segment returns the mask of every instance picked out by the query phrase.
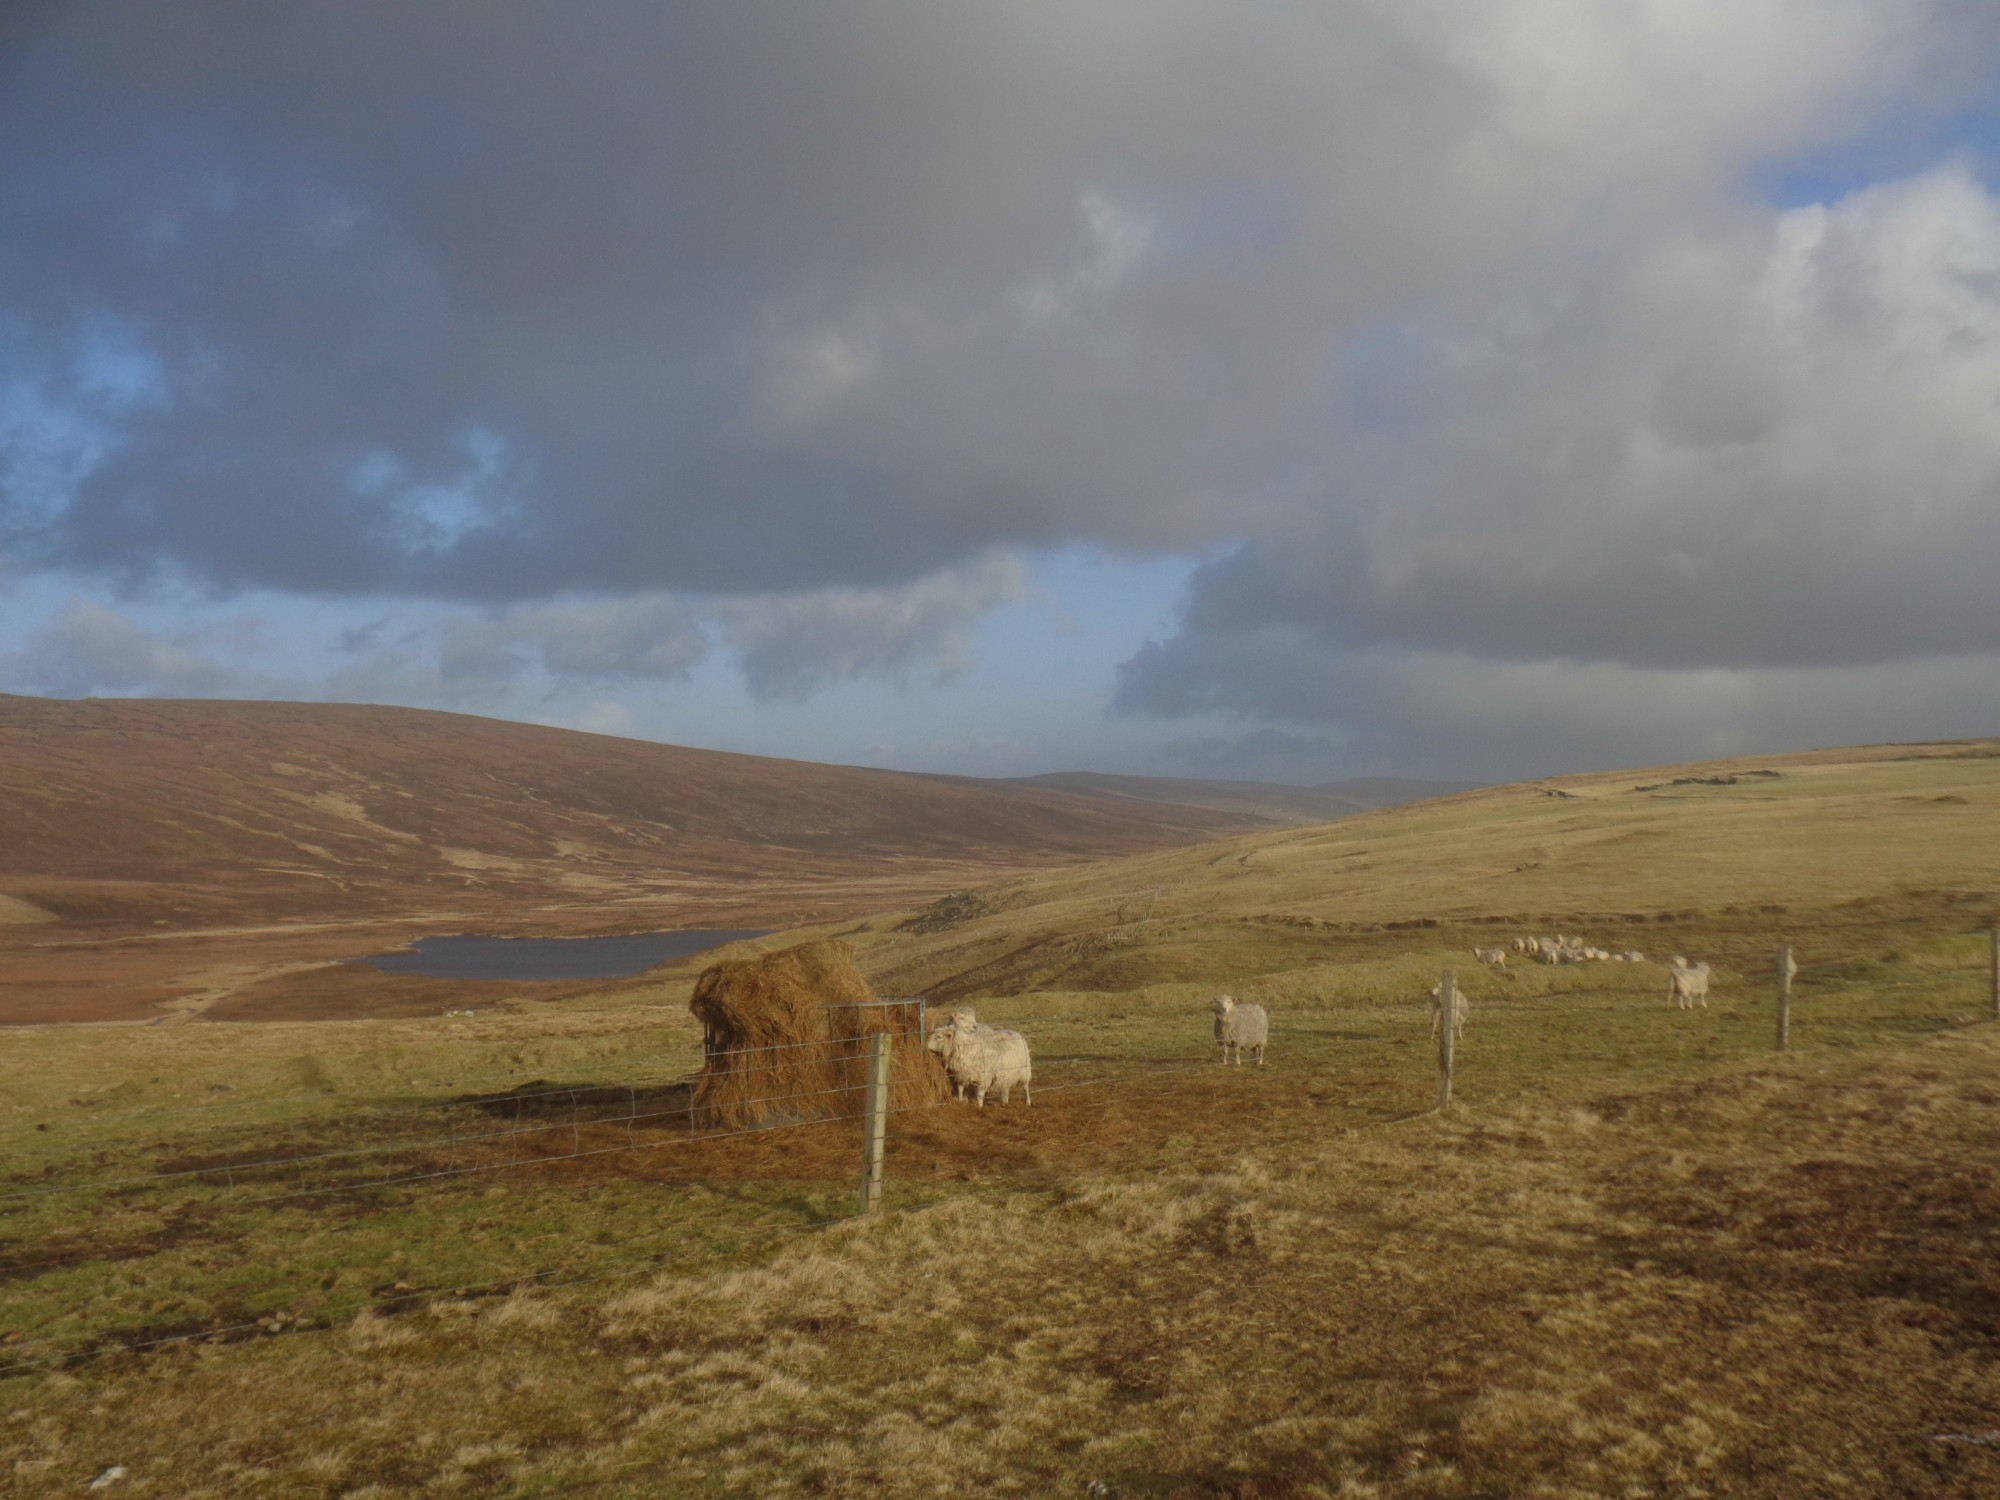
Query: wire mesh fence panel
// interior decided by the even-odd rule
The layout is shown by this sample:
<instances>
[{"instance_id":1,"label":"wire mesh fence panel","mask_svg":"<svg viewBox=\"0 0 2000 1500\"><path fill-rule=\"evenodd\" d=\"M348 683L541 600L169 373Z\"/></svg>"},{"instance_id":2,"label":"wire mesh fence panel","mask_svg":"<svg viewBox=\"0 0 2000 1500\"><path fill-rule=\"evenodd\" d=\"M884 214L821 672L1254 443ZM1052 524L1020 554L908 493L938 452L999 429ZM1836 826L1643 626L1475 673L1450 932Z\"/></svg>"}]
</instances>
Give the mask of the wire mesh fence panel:
<instances>
[{"instance_id":1,"label":"wire mesh fence panel","mask_svg":"<svg viewBox=\"0 0 2000 1500\"><path fill-rule=\"evenodd\" d=\"M625 1182L659 1194L644 1257L630 1240L584 1242L510 1264L502 1251L458 1245L465 1287L577 1284L629 1261L645 1269L728 1240L683 1185L847 1181L859 1156L866 1061L861 1035L648 1054L679 1065L593 1080L517 1077L513 1087L416 1101L312 1097L319 1114L257 1122L250 1107L219 1118L202 1110L133 1112L137 1134L122 1150L99 1143L0 1183L0 1271L22 1286L50 1276L87 1290L111 1275L156 1290L209 1274L176 1257L175 1240L280 1213L289 1226L317 1215L378 1217L417 1236L479 1221L480 1183L523 1178L541 1195ZM1258 1128L1287 1109L1358 1126L1414 1118L1436 1076L1425 1066L1430 999L1416 983L1378 974L1356 983L1336 970L1255 996L1272 1016L1267 1067L1219 1068L1205 1006L1108 1017L1088 1012L1017 1019L1035 1047L1033 1103L892 1099L885 1110L890 1203L966 1180L1037 1183L1069 1173L1137 1170L1162 1161L1196 1160L1207 1139ZM1454 1107L1485 1111L1550 1092L1769 1058L1778 995L1770 944L1734 938L1731 944L1678 943L1718 954L1706 1009L1677 1010L1660 959L1545 966L1521 975L1494 965L1459 975L1472 1007L1455 1055ZM1797 938L1789 1004L1792 1054L1901 1041L1990 1018L1993 942L1983 929L1921 948L1872 923L1836 943ZM0 1344L0 1375L26 1366L21 1356L87 1357L92 1340L141 1349L238 1336L264 1323L224 1316L165 1333L106 1315L107 1325ZM702 1124L693 1096L697 1067L719 1055L736 1062L759 1120L732 1128ZM304 1279L281 1295L325 1318L384 1302L384 1297L316 1296ZM830 1212L759 1230L771 1241L840 1221ZM832 1065L809 1087L780 1087L788 1061ZM277 1261L258 1272L272 1286L309 1269ZM384 1294L388 1301L446 1294L434 1287ZM37 1254L37 1235L60 1238L60 1253ZM119 1240L125 1223L169 1226ZM752 1208L778 1201L776 1190L742 1199ZM932 1010L899 996L878 1008ZM150 1171L130 1170L149 1154L162 1156ZM176 1134L167 1121L202 1122Z\"/></svg>"}]
</instances>

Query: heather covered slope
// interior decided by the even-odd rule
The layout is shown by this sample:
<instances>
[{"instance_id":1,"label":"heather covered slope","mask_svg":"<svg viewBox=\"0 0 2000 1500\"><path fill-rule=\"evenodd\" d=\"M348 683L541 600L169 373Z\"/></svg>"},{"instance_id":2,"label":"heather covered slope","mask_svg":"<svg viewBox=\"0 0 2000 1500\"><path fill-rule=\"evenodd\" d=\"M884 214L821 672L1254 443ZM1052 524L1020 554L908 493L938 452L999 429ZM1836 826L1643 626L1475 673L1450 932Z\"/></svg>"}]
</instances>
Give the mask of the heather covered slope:
<instances>
[{"instance_id":1,"label":"heather covered slope","mask_svg":"<svg viewBox=\"0 0 2000 1500\"><path fill-rule=\"evenodd\" d=\"M780 915L884 877L914 890L1001 869L1098 858L1211 838L1247 820L1209 809L727 754L428 711L335 704L135 700L53 700L0 695L0 922L33 922L41 916L183 926L235 921L404 914L443 907L462 914L556 907L741 905L750 886Z\"/></svg>"}]
</instances>

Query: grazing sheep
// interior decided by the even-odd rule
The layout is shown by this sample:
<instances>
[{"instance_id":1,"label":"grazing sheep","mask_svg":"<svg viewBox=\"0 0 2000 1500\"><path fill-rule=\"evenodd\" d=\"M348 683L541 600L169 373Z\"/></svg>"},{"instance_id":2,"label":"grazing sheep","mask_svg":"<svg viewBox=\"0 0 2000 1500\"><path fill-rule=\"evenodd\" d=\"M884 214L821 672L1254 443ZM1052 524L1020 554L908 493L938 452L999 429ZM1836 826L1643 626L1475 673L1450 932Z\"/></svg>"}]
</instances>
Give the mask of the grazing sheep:
<instances>
[{"instance_id":1,"label":"grazing sheep","mask_svg":"<svg viewBox=\"0 0 2000 1500\"><path fill-rule=\"evenodd\" d=\"M1461 1037L1469 1012L1469 1002L1462 989L1454 984L1453 993L1455 1004L1453 1008L1452 1033L1455 1042ZM1442 998L1443 984L1441 980L1429 989L1432 1017L1430 1034L1434 1038L1438 1037L1444 1007Z\"/></svg>"},{"instance_id":2,"label":"grazing sheep","mask_svg":"<svg viewBox=\"0 0 2000 1500\"><path fill-rule=\"evenodd\" d=\"M1531 951L1530 944L1531 940L1517 936L1510 941L1510 950L1517 954L1525 954Z\"/></svg>"},{"instance_id":3,"label":"grazing sheep","mask_svg":"<svg viewBox=\"0 0 2000 1500\"><path fill-rule=\"evenodd\" d=\"M1622 956L1623 960L1630 963L1640 963L1646 961L1644 953L1634 951L1627 951Z\"/></svg>"},{"instance_id":4,"label":"grazing sheep","mask_svg":"<svg viewBox=\"0 0 2000 1500\"><path fill-rule=\"evenodd\" d=\"M1012 1089L1018 1084L1022 1088L1025 1104L1031 1104L1031 1062L1028 1044L1020 1032L981 1024L961 1029L955 1019L933 1032L925 1045L940 1057L953 1084L954 1098L964 1098L969 1091L980 1109L988 1093L997 1089L1002 1104L1010 1102Z\"/></svg>"},{"instance_id":5,"label":"grazing sheep","mask_svg":"<svg viewBox=\"0 0 2000 1500\"><path fill-rule=\"evenodd\" d=\"M1212 999L1211 1008L1215 1016L1214 1036L1221 1048L1221 1060L1226 1066L1230 1061L1233 1048L1236 1062L1240 1067L1244 1048L1253 1050L1257 1065L1262 1067L1268 1034L1268 1018L1262 1006L1252 1003L1238 1003L1232 996L1222 995Z\"/></svg>"},{"instance_id":6,"label":"grazing sheep","mask_svg":"<svg viewBox=\"0 0 2000 1500\"><path fill-rule=\"evenodd\" d=\"M1703 1008L1707 1008L1710 967L1705 961L1689 966L1684 965L1670 970L1669 1000L1680 1008L1689 1010L1697 1000Z\"/></svg>"},{"instance_id":7,"label":"grazing sheep","mask_svg":"<svg viewBox=\"0 0 2000 1500\"><path fill-rule=\"evenodd\" d=\"M1238 1003L1232 996L1222 995L1210 1002L1215 1018L1215 1037L1222 1050L1222 1062L1228 1063L1233 1048L1236 1062L1240 1066L1243 1050L1248 1047L1253 1050L1257 1064L1261 1067L1268 1034L1268 1018L1262 1006L1252 1003Z\"/></svg>"},{"instance_id":8,"label":"grazing sheep","mask_svg":"<svg viewBox=\"0 0 2000 1500\"><path fill-rule=\"evenodd\" d=\"M1472 951L1476 960L1483 964L1504 968L1506 963L1506 950L1496 947L1475 947Z\"/></svg>"}]
</instances>

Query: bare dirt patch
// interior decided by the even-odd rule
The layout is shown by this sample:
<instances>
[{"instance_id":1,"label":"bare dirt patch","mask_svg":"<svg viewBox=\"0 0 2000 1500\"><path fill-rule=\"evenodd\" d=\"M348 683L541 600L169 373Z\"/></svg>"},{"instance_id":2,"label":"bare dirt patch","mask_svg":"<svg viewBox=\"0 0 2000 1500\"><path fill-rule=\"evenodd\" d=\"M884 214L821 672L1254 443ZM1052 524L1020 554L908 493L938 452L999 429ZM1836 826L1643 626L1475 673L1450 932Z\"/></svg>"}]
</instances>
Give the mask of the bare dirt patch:
<instances>
[{"instance_id":1,"label":"bare dirt patch","mask_svg":"<svg viewBox=\"0 0 2000 1500\"><path fill-rule=\"evenodd\" d=\"M1098 1071L1094 1079L1074 1074L1039 1092L1033 1105L989 1103L983 1110L965 1101L891 1114L887 1169L898 1181L1053 1184L1134 1161L1176 1161L1210 1168L1229 1159L1239 1141L1285 1121L1295 1122L1324 1107L1324 1082L1231 1070L1169 1066ZM718 1184L767 1181L829 1181L860 1173L860 1125L854 1119L728 1132L700 1131L690 1124L688 1085L651 1091L540 1082L522 1086L523 1100L501 1095L474 1100L497 1120L543 1130L484 1149L479 1159L495 1165L518 1163L554 1177Z\"/></svg>"}]
</instances>

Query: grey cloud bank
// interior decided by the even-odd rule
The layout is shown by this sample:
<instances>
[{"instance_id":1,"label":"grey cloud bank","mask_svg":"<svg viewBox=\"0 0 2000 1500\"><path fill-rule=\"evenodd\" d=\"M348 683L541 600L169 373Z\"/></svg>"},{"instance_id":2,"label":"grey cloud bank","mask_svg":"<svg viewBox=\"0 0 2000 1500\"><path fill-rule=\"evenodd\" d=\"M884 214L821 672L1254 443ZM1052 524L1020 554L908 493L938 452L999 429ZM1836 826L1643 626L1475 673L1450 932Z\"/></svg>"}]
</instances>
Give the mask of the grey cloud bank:
<instances>
[{"instance_id":1,"label":"grey cloud bank","mask_svg":"<svg viewBox=\"0 0 2000 1500\"><path fill-rule=\"evenodd\" d=\"M723 651L758 701L796 701L871 676L921 692L964 671L979 620L1027 594L1029 559L1062 546L1199 560L1179 626L1104 675L1119 714L1236 724L1206 738L1164 725L1162 765L1189 754L1321 780L1353 769L1463 776L1995 726L2000 624L1987 579L2000 553L2000 216L1972 148L1825 205L1769 206L1750 187L1775 163L1937 121L1992 94L2000 43L1992 8L1940 0L1559 0L1032 4L386 4L142 7L74 0L16 10L0 38L0 546L14 566L144 592L403 601L431 623L359 642L324 691L499 705L526 674L666 694ZM76 602L0 665L43 691L261 689L198 639L148 637L103 603Z\"/></svg>"}]
</instances>

